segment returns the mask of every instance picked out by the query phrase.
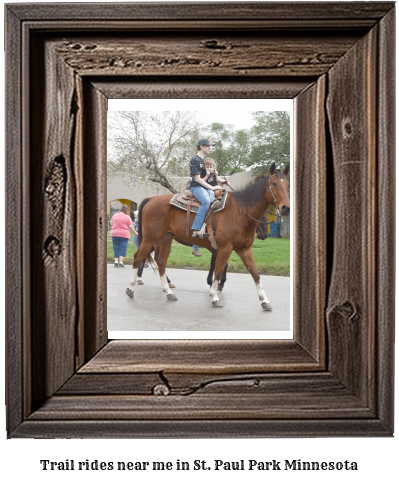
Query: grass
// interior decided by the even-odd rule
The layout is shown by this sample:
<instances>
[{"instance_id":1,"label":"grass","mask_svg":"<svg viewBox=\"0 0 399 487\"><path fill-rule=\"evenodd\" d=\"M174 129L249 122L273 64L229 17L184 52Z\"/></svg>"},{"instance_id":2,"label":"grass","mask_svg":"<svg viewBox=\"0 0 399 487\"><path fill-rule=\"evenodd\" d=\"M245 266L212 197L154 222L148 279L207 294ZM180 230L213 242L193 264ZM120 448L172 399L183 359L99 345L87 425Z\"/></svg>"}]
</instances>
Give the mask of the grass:
<instances>
[{"instance_id":1,"label":"grass","mask_svg":"<svg viewBox=\"0 0 399 487\"><path fill-rule=\"evenodd\" d=\"M260 274L267 275L290 276L290 239L284 239L268 238L263 241L255 239L252 249L256 265ZM181 245L174 241L172 247L167 266L170 268L186 268L194 270L209 270L211 255L206 249L200 249L203 257L196 257L192 255L192 248ZM229 260L229 272L244 273L248 272L238 255L234 251ZM124 261L125 264L132 264L134 255L136 249L131 238L128 245L127 255ZM108 231L107 248L107 261L114 262L112 240Z\"/></svg>"}]
</instances>

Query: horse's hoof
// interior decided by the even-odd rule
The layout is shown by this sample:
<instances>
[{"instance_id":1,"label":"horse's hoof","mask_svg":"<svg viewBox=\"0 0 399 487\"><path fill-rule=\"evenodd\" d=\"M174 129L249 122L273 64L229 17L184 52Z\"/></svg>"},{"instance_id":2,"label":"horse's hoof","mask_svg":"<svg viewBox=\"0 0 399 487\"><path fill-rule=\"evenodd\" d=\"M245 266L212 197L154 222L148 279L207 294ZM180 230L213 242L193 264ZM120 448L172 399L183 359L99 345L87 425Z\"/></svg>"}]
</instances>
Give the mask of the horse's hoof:
<instances>
[{"instance_id":1,"label":"horse's hoof","mask_svg":"<svg viewBox=\"0 0 399 487\"><path fill-rule=\"evenodd\" d=\"M219 282L218 287L218 291L221 292L223 291L223 284L220 284Z\"/></svg>"},{"instance_id":2,"label":"horse's hoof","mask_svg":"<svg viewBox=\"0 0 399 487\"><path fill-rule=\"evenodd\" d=\"M168 300L171 301L177 301L177 299L176 295L172 294L168 294L167 297Z\"/></svg>"},{"instance_id":3,"label":"horse's hoof","mask_svg":"<svg viewBox=\"0 0 399 487\"><path fill-rule=\"evenodd\" d=\"M134 294L134 292L128 288L126 290L126 294L131 298L133 298Z\"/></svg>"},{"instance_id":4,"label":"horse's hoof","mask_svg":"<svg viewBox=\"0 0 399 487\"><path fill-rule=\"evenodd\" d=\"M173 283L169 283L169 288L175 288L176 287Z\"/></svg>"},{"instance_id":5,"label":"horse's hoof","mask_svg":"<svg viewBox=\"0 0 399 487\"><path fill-rule=\"evenodd\" d=\"M220 304L220 301L212 301L212 306L218 308L222 308L223 306L224 305Z\"/></svg>"},{"instance_id":6,"label":"horse's hoof","mask_svg":"<svg viewBox=\"0 0 399 487\"><path fill-rule=\"evenodd\" d=\"M272 307L270 303L266 303L264 302L262 303L261 304L262 308L267 311L271 311L272 309Z\"/></svg>"},{"instance_id":7,"label":"horse's hoof","mask_svg":"<svg viewBox=\"0 0 399 487\"><path fill-rule=\"evenodd\" d=\"M141 279L137 279L136 283L140 285L144 285L144 283Z\"/></svg>"}]
</instances>

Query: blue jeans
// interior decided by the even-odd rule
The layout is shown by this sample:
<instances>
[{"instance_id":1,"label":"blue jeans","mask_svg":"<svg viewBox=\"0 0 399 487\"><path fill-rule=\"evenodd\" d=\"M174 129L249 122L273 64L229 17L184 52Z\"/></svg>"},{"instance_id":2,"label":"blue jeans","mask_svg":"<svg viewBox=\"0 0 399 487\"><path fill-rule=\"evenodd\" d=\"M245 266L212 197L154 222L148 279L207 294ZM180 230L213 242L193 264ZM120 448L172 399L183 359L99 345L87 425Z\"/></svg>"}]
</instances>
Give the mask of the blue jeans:
<instances>
[{"instance_id":1,"label":"blue jeans","mask_svg":"<svg viewBox=\"0 0 399 487\"><path fill-rule=\"evenodd\" d=\"M112 238L114 253L114 257L117 258L121 256L125 257L128 245L129 239L127 238L120 237L114 236Z\"/></svg>"},{"instance_id":2,"label":"blue jeans","mask_svg":"<svg viewBox=\"0 0 399 487\"><path fill-rule=\"evenodd\" d=\"M210 206L211 201L214 197L211 198L209 192L215 193L213 190L208 190L201 186L197 186L195 187L191 187L190 190L195 197L201 204L198 210L198 212L190 229L200 231L202 226L207 212Z\"/></svg>"},{"instance_id":3,"label":"blue jeans","mask_svg":"<svg viewBox=\"0 0 399 487\"><path fill-rule=\"evenodd\" d=\"M212 190L207 188L203 188L208 192L211 202L215 199L214 193L216 193Z\"/></svg>"}]
</instances>

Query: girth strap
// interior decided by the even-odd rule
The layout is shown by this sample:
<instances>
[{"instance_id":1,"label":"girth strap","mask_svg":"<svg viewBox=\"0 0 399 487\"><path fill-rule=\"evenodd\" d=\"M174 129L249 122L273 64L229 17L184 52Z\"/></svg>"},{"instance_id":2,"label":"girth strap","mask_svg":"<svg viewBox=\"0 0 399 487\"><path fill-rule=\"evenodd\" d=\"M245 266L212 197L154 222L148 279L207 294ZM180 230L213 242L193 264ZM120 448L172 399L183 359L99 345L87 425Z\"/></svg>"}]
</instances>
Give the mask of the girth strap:
<instances>
[{"instance_id":1,"label":"girth strap","mask_svg":"<svg viewBox=\"0 0 399 487\"><path fill-rule=\"evenodd\" d=\"M211 207L210 209L210 214L208 214L207 227L207 233L211 234L210 235L208 238L208 240L212 242L212 241L214 238L215 233L214 220L214 211Z\"/></svg>"}]
</instances>

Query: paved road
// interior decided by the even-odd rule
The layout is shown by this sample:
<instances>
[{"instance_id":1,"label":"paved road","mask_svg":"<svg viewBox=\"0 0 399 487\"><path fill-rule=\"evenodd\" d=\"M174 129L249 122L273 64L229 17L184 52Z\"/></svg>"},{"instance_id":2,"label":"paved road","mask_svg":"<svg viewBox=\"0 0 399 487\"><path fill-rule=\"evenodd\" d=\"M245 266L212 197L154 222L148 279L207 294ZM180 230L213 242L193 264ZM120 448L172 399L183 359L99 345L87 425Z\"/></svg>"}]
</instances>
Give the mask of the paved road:
<instances>
[{"instance_id":1,"label":"paved road","mask_svg":"<svg viewBox=\"0 0 399 487\"><path fill-rule=\"evenodd\" d=\"M273 307L272 311L263 311L256 290L252 277L248 274L228 273L224 291L218 294L224 308L212 308L209 287L206 282L207 271L167 269L167 275L177 287L173 290L179 300L173 302L166 300L166 294L162 292L159 276L150 268L145 269L143 275L144 285L136 285L134 299L130 299L125 293L133 267L119 268L107 264L107 321L108 331L289 331L290 319L290 281L289 277L261 276L261 282Z\"/></svg>"}]
</instances>

